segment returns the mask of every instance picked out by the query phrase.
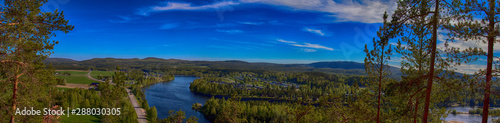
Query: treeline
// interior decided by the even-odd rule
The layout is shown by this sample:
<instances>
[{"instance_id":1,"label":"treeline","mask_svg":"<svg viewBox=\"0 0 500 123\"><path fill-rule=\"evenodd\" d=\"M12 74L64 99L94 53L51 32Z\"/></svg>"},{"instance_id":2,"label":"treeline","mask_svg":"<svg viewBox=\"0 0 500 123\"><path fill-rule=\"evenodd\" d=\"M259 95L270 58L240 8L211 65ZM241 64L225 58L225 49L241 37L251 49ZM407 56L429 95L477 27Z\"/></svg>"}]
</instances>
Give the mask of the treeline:
<instances>
[{"instance_id":1,"label":"treeline","mask_svg":"<svg viewBox=\"0 0 500 123\"><path fill-rule=\"evenodd\" d=\"M220 84L216 83L208 82L204 79L196 79L190 86L190 90L196 93L208 96L223 96L227 97L236 96L243 98L261 99L278 100L296 101L297 100L311 101L313 102L317 101L321 97L330 94L339 93L346 94L346 85L334 87L326 87L322 88L314 87L310 87L307 85L302 85L298 88L294 87L295 86L284 87L277 85L273 85L267 84L261 88L249 87L239 87L233 84Z\"/></svg>"},{"instance_id":2,"label":"treeline","mask_svg":"<svg viewBox=\"0 0 500 123\"><path fill-rule=\"evenodd\" d=\"M339 94L350 95L347 92L347 86L353 85L357 85L361 87L365 86L366 77L360 76L347 76L317 72L305 72L301 73L289 72L279 72L265 71L256 73L252 72L245 72L233 71L219 72L215 71L213 72L208 72L202 75L202 78L194 80L190 85L190 90L196 93L209 96L222 96L226 97L237 96L243 98L278 100L283 100L294 101L301 100L314 102L318 100L320 97L331 94Z\"/></svg>"}]
</instances>

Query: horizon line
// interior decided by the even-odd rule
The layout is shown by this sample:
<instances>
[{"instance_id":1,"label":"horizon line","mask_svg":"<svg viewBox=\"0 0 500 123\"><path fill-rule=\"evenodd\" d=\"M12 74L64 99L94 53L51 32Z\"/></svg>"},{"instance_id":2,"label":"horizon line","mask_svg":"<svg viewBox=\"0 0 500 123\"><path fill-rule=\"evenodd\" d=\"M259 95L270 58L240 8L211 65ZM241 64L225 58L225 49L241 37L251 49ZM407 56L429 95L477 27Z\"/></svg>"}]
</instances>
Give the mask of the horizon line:
<instances>
[{"instance_id":1,"label":"horizon line","mask_svg":"<svg viewBox=\"0 0 500 123\"><path fill-rule=\"evenodd\" d=\"M165 60L175 60L194 61L222 61L220 62L229 61L239 61L251 63L263 63L282 64L308 64L322 62L348 62L363 63L361 62L352 61L344 60L329 60L331 61L323 60L306 60L286 59L239 59L225 59L221 58L211 59L202 59L204 58L198 59L190 59L174 58L170 58L150 57L146 57L142 58L138 57L133 58L129 58L109 57L98 57L83 59L80 60L71 58L63 57L48 57L47 59L51 58L52 59L59 58L64 59L68 59L80 62L83 61L95 59L105 59L109 58L114 59L138 59L142 60L150 58L153 58ZM282 62L271 62L274 61L303 61L301 62L290 62L286 63Z\"/></svg>"}]
</instances>

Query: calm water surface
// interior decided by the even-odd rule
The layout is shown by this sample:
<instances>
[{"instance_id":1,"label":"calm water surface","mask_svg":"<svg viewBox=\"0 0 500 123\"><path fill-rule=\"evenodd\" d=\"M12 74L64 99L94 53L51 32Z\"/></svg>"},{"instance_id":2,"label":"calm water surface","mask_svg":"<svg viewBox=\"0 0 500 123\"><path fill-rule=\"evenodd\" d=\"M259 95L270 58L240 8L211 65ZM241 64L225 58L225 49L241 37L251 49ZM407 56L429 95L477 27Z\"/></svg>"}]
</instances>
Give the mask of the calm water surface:
<instances>
[{"instance_id":1,"label":"calm water surface","mask_svg":"<svg viewBox=\"0 0 500 123\"><path fill-rule=\"evenodd\" d=\"M198 77L182 76L175 76L175 79L169 82L157 83L143 88L145 91L146 99L150 107L154 106L157 108L158 118L162 119L167 118L169 114L168 115L169 110L173 110L177 111L180 110L185 111L187 119L191 116L195 116L200 120L197 122L204 123L209 123L209 121L200 113L196 111L192 110L191 106L195 103L199 103L204 104L209 97L200 96L190 92L189 87L190 83L194 80L199 78Z\"/></svg>"}]
</instances>

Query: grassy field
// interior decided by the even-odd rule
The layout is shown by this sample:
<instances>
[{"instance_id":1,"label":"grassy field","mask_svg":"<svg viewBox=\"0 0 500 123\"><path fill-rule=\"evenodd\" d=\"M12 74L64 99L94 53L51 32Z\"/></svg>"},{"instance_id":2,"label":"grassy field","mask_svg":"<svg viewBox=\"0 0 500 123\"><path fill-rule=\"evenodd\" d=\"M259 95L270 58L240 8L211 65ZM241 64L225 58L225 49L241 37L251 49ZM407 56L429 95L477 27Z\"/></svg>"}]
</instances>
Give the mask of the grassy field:
<instances>
[{"instance_id":1,"label":"grassy field","mask_svg":"<svg viewBox=\"0 0 500 123\"><path fill-rule=\"evenodd\" d=\"M71 75L72 76L86 76L89 71L85 71L73 70L57 70L55 71L61 73L65 72L69 72Z\"/></svg>"},{"instance_id":2,"label":"grassy field","mask_svg":"<svg viewBox=\"0 0 500 123\"><path fill-rule=\"evenodd\" d=\"M100 123L100 118L99 116L87 115L70 115L69 117L65 116L61 116L60 118L60 122L63 123Z\"/></svg>"},{"instance_id":3,"label":"grassy field","mask_svg":"<svg viewBox=\"0 0 500 123\"><path fill-rule=\"evenodd\" d=\"M68 72L72 74L69 76L60 75L56 75L56 77L62 79L66 79L67 84L68 83L85 84L89 84L99 82L97 81L92 80L87 77L88 71L70 70L58 70L55 72L61 72L59 73ZM91 72L94 73L94 72L95 71Z\"/></svg>"},{"instance_id":4,"label":"grassy field","mask_svg":"<svg viewBox=\"0 0 500 123\"><path fill-rule=\"evenodd\" d=\"M96 78L97 78L98 75L105 76L112 76L114 73L114 71L92 71L91 73L91 77Z\"/></svg>"},{"instance_id":5,"label":"grassy field","mask_svg":"<svg viewBox=\"0 0 500 123\"><path fill-rule=\"evenodd\" d=\"M56 77L62 79L66 79L66 82L69 83L83 84L87 84L96 83L99 81L95 81L90 79L86 76L75 76L77 75L66 76L56 75Z\"/></svg>"}]
</instances>

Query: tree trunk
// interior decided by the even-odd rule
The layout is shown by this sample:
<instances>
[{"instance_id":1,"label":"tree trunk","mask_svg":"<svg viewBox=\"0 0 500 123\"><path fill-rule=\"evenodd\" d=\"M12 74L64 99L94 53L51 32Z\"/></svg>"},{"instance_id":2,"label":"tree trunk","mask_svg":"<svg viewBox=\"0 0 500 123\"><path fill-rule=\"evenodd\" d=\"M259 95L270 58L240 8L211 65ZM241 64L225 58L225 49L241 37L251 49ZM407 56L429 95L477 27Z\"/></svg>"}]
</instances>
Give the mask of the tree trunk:
<instances>
[{"instance_id":1,"label":"tree trunk","mask_svg":"<svg viewBox=\"0 0 500 123\"><path fill-rule=\"evenodd\" d=\"M418 95L416 99L415 97L416 101L415 109L414 118L414 123L417 123L418 109L419 102Z\"/></svg>"},{"instance_id":2,"label":"tree trunk","mask_svg":"<svg viewBox=\"0 0 500 123\"><path fill-rule=\"evenodd\" d=\"M381 91L383 70L384 51L385 47L386 46L382 45L382 56L381 54L382 60L379 67L379 77L378 92L378 98L377 113L377 123L380 123L380 109L381 105L380 107L381 103Z\"/></svg>"},{"instance_id":3,"label":"tree trunk","mask_svg":"<svg viewBox=\"0 0 500 123\"><path fill-rule=\"evenodd\" d=\"M430 64L430 68L427 86L425 102L423 119L423 123L427 123L428 121L429 106L432 87L434 75L435 58L436 54L437 33L438 23L439 23L438 19L439 15L439 6L440 0L436 0L433 21L432 40L432 47Z\"/></svg>"},{"instance_id":4,"label":"tree trunk","mask_svg":"<svg viewBox=\"0 0 500 123\"><path fill-rule=\"evenodd\" d=\"M493 55L493 51L495 38L495 12L495 0L489 0L489 4L490 10L488 14L489 16L489 27L488 25L489 30L487 39L488 41L487 61L485 89L484 95L483 108L482 123L487 123L488 119L490 97L490 93L492 74Z\"/></svg>"},{"instance_id":5,"label":"tree trunk","mask_svg":"<svg viewBox=\"0 0 500 123\"><path fill-rule=\"evenodd\" d=\"M12 111L13 114L11 116L11 121L9 122L13 123L15 122L15 118L14 115L15 115L14 113L16 109L16 97L17 89L18 81L19 77L16 75L14 76L17 78L14 78L14 81L13 94L12 107L13 111L12 109L13 113Z\"/></svg>"}]
</instances>

